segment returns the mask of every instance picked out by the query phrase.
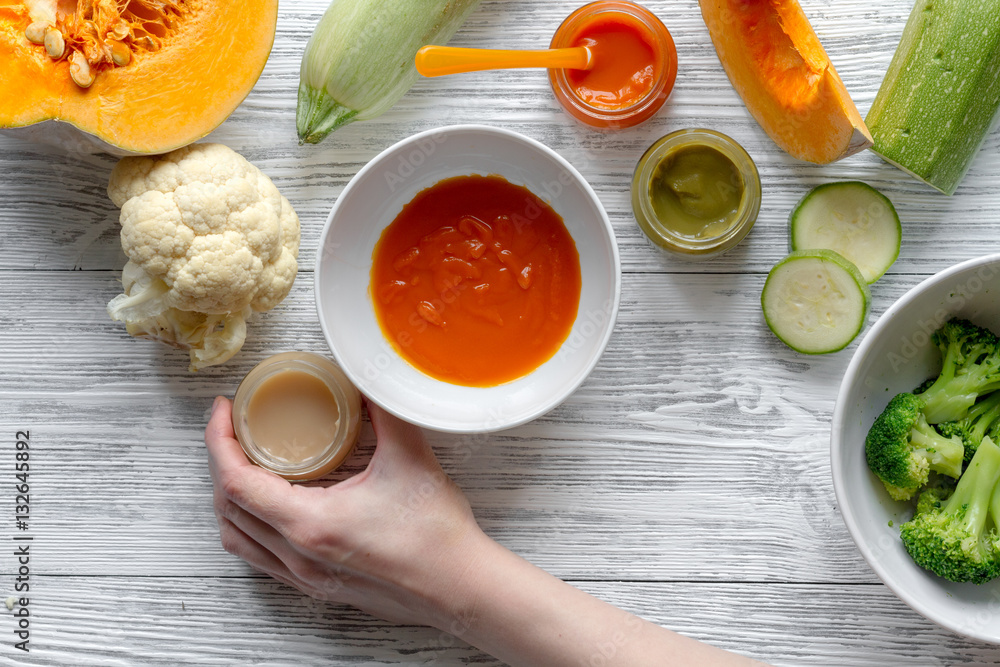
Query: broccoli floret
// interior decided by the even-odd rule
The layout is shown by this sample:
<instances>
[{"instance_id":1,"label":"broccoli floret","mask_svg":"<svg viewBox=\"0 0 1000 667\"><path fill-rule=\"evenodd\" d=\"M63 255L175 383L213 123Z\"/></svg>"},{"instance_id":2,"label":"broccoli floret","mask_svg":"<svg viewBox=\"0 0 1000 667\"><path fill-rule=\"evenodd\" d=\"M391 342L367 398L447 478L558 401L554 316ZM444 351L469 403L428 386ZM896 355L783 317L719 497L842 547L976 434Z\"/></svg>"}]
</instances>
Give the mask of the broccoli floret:
<instances>
[{"instance_id":1,"label":"broccoli floret","mask_svg":"<svg viewBox=\"0 0 1000 667\"><path fill-rule=\"evenodd\" d=\"M919 395L922 402L924 415L929 423L934 424L962 419L980 396L1000 389L1000 342L992 332L977 326L966 320L952 319L930 337L942 352L942 371L932 385Z\"/></svg>"},{"instance_id":2,"label":"broccoli floret","mask_svg":"<svg viewBox=\"0 0 1000 667\"><path fill-rule=\"evenodd\" d=\"M947 422L943 422L934 426L940 435L947 438L956 437L963 440L963 445L967 430L966 419ZM968 457L971 459L971 455Z\"/></svg>"},{"instance_id":3,"label":"broccoli floret","mask_svg":"<svg viewBox=\"0 0 1000 667\"><path fill-rule=\"evenodd\" d=\"M919 496L916 511L917 514L940 508L941 503L948 499L954 491L957 484L957 480L943 475L936 474L932 474L928 484Z\"/></svg>"},{"instance_id":4,"label":"broccoli floret","mask_svg":"<svg viewBox=\"0 0 1000 667\"><path fill-rule=\"evenodd\" d=\"M928 480L929 472L934 471L956 478L961 475L964 451L961 439L957 437L947 438L942 436L928 423L921 410L923 401L911 393L902 393L893 398L871 427L865 440L865 452L869 467L884 483L891 497L897 500L909 500Z\"/></svg>"},{"instance_id":5,"label":"broccoli floret","mask_svg":"<svg viewBox=\"0 0 1000 667\"><path fill-rule=\"evenodd\" d=\"M962 441L965 449L964 456L965 463L970 462L983 437L988 433L992 433L994 428L998 426L997 422L1000 417L1000 392L994 392L973 405L964 419L938 424L936 428L945 437L958 436ZM997 439L991 435L995 443Z\"/></svg>"},{"instance_id":6,"label":"broccoli floret","mask_svg":"<svg viewBox=\"0 0 1000 667\"><path fill-rule=\"evenodd\" d=\"M950 581L984 583L1000 575L1000 552L997 545L997 526L993 507L994 491L1000 478L1000 450L988 436L983 439L967 469L960 479L953 493L945 498L937 488L927 491L931 496L925 501L922 497L918 505L918 512L911 521L902 524L900 531L905 548L918 565Z\"/></svg>"}]
</instances>

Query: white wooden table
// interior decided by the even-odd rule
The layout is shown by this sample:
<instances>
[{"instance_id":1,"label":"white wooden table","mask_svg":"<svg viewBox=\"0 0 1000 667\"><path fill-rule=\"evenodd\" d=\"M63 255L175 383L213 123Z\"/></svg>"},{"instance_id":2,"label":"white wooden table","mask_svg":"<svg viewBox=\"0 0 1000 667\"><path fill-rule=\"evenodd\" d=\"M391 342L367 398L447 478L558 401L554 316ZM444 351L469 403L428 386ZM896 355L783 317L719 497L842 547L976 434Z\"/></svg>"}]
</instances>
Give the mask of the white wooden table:
<instances>
[{"instance_id":1,"label":"white wooden table","mask_svg":"<svg viewBox=\"0 0 1000 667\"><path fill-rule=\"evenodd\" d=\"M837 387L856 344L838 354L810 359L782 347L763 324L757 300L766 272L787 252L786 219L793 204L816 183L859 177L884 191L897 205L905 229L901 257L874 290L874 318L906 290L935 271L1000 247L1000 133L991 136L957 195L947 199L867 153L824 168L794 161L777 149L751 119L719 66L695 0L647 1L674 33L681 67L671 101L653 121L633 130L604 135L577 126L555 105L543 71L483 73L422 81L385 117L341 129L319 146L297 146L294 115L300 56L326 0L284 0L271 59L253 93L211 139L232 146L270 175L299 212L303 228L300 276L287 302L255 323L243 352L225 367L189 375L185 354L131 338L104 314L125 260L118 243L117 211L104 192L113 157L77 155L0 137L0 599L13 593L18 573L13 536L30 536L30 654L15 649L14 618L0 617L0 663L19 665L143 665L496 664L495 660L436 630L390 625L343 606L317 602L254 572L219 546L202 433L213 395L233 393L240 378L261 358L284 349L327 351L314 311L312 271L319 234L332 203L355 172L383 148L419 130L471 121L505 127L545 142L575 164L597 190L615 226L624 270L621 314L608 349L592 376L565 404L533 423L486 439L429 434L443 465L468 494L484 530L514 551L585 590L671 628L778 665L950 665L1000 662L1000 648L958 637L913 613L877 580L853 544L838 512L830 477L828 434ZM739 248L717 261L694 265L662 257L645 244L632 217L627 193L633 166L646 147L668 131L698 125L736 137L757 161L765 188L758 226ZM803 0L803 5L863 114L871 104L911 8L911 0ZM453 42L465 46L534 47L546 45L557 24L579 1L486 0ZM30 528L16 530L14 464L16 431L31 431ZM363 468L374 443L368 427L345 475Z\"/></svg>"}]
</instances>

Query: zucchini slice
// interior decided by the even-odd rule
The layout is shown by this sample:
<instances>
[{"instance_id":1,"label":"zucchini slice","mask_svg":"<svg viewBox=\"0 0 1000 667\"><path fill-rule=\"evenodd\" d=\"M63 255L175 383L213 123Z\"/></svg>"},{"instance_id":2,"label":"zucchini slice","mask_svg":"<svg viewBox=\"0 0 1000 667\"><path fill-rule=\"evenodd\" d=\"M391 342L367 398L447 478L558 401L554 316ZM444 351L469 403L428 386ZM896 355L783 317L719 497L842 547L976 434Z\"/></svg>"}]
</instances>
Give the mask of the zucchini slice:
<instances>
[{"instance_id":1,"label":"zucchini slice","mask_svg":"<svg viewBox=\"0 0 1000 667\"><path fill-rule=\"evenodd\" d=\"M898 258L901 241L901 223L892 202L880 192L863 182L849 181L820 185L805 195L790 215L790 245L792 251L816 248L833 250L855 265L869 285L876 282Z\"/></svg>"},{"instance_id":2,"label":"zucchini slice","mask_svg":"<svg viewBox=\"0 0 1000 667\"><path fill-rule=\"evenodd\" d=\"M867 283L856 266L833 250L796 250L781 261L770 271L762 292L761 301L764 317L770 329L781 341L794 350L806 354L825 354L843 349L860 333L865 324L870 306L870 291Z\"/></svg>"}]
</instances>

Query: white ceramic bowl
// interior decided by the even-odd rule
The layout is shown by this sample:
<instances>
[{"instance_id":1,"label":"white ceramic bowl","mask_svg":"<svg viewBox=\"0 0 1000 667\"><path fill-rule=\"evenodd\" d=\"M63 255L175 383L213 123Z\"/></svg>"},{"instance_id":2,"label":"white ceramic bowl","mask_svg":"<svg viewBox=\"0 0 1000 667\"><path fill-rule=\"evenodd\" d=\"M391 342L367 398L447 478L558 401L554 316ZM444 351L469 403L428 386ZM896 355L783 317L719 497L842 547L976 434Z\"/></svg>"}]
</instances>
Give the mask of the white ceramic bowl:
<instances>
[{"instance_id":1,"label":"white ceramic bowl","mask_svg":"<svg viewBox=\"0 0 1000 667\"><path fill-rule=\"evenodd\" d=\"M322 328L335 358L350 378L369 399L406 421L439 431L473 433L496 431L528 422L557 406L584 381L605 349L613 328L620 300L620 258L610 222L595 192L572 165L543 144L509 130L468 125L447 127L414 135L385 150L359 171L343 191L332 210L321 238L315 275L317 305ZM579 310L571 334L553 358L525 377L496 387L474 388L445 383L421 373L400 357L384 337L377 322L368 290L373 250L383 230L417 193L450 176L498 174L512 183L524 186L548 203L561 216L576 245L580 257L582 282Z\"/></svg>"},{"instance_id":2,"label":"white ceramic bowl","mask_svg":"<svg viewBox=\"0 0 1000 667\"><path fill-rule=\"evenodd\" d=\"M872 569L899 598L923 616L961 635L1000 644L1000 579L982 585L953 583L938 577L917 566L906 552L899 537L899 524L912 516L911 504L891 500L879 479L868 470L864 453L864 439L872 423L894 394L911 390L940 371L940 356L928 335L954 315L1000 333L1000 253L968 261L934 275L909 291L885 312L862 341L845 374L834 411L831 439L832 471L837 500L850 533Z\"/></svg>"}]
</instances>

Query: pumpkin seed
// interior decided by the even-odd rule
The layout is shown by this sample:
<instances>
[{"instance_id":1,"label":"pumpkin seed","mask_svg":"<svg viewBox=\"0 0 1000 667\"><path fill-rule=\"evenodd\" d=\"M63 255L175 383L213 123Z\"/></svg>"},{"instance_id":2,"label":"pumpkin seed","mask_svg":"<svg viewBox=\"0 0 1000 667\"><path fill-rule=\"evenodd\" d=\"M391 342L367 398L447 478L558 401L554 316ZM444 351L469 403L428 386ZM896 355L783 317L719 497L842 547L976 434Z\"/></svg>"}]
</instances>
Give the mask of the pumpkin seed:
<instances>
[{"instance_id":1,"label":"pumpkin seed","mask_svg":"<svg viewBox=\"0 0 1000 667\"><path fill-rule=\"evenodd\" d=\"M42 20L32 22L25 30L25 37L32 43L40 45L44 44L46 32L52 26L49 22Z\"/></svg>"},{"instance_id":2,"label":"pumpkin seed","mask_svg":"<svg viewBox=\"0 0 1000 667\"><path fill-rule=\"evenodd\" d=\"M51 58L55 60L62 58L65 53L65 42L61 31L53 27L49 27L46 31L44 37L44 44L46 51Z\"/></svg>"},{"instance_id":3,"label":"pumpkin seed","mask_svg":"<svg viewBox=\"0 0 1000 667\"><path fill-rule=\"evenodd\" d=\"M112 60L116 66L125 66L129 64L131 60L131 50L123 43L119 41L109 40Z\"/></svg>"},{"instance_id":4,"label":"pumpkin seed","mask_svg":"<svg viewBox=\"0 0 1000 667\"><path fill-rule=\"evenodd\" d=\"M76 84L82 88L89 88L94 82L95 76L87 60L80 51L73 51L70 57L70 77Z\"/></svg>"},{"instance_id":5,"label":"pumpkin seed","mask_svg":"<svg viewBox=\"0 0 1000 667\"><path fill-rule=\"evenodd\" d=\"M118 40L123 40L131 34L131 29L127 22L119 20L111 31L110 34Z\"/></svg>"}]
</instances>

